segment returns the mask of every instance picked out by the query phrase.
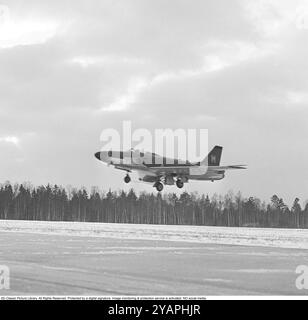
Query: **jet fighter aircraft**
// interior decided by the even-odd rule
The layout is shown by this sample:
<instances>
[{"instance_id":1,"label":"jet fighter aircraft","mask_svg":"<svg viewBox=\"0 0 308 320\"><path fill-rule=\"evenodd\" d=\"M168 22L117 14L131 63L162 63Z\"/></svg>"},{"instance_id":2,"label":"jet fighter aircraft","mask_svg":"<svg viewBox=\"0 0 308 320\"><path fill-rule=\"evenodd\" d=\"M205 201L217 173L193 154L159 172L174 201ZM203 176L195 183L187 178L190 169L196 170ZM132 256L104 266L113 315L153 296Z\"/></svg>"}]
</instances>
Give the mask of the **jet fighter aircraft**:
<instances>
[{"instance_id":1,"label":"jet fighter aircraft","mask_svg":"<svg viewBox=\"0 0 308 320\"><path fill-rule=\"evenodd\" d=\"M216 145L206 158L200 162L196 162L182 161L177 159L173 159L160 156L154 153L140 151L132 149L128 151L103 151L95 153L95 157L99 160L107 164L127 173L123 181L128 184L131 180L130 174L134 171L138 172L140 181L153 184L153 186L159 192L163 191L165 184L170 186L175 185L181 189L183 188L185 183L187 183L191 180L202 181L215 181L224 179L227 170L247 169L245 165L220 166L223 147Z\"/></svg>"}]
</instances>

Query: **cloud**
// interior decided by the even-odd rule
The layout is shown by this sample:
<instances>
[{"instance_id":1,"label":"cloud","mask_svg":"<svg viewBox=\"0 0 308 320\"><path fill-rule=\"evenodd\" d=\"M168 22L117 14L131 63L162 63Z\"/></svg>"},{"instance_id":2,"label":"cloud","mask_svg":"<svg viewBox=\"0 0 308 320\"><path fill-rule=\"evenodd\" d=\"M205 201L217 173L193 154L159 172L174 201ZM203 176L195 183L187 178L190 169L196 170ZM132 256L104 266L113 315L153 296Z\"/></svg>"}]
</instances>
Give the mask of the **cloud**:
<instances>
[{"instance_id":1,"label":"cloud","mask_svg":"<svg viewBox=\"0 0 308 320\"><path fill-rule=\"evenodd\" d=\"M146 91L157 86L162 85L169 82L188 79L190 82L194 78L199 77L208 73L217 72L221 71L226 68L234 66L243 62L253 61L273 54L278 50L277 46L263 45L258 46L252 43L211 41L202 48L204 55L203 61L198 68L192 69L182 69L172 72L167 72L159 74L147 79L131 79L126 90L126 94L116 98L114 102L107 107L100 108L101 111L122 111L127 109L132 105L138 102L138 98ZM75 62L85 67L87 67L93 64L98 64L99 60L87 59L75 60Z\"/></svg>"},{"instance_id":2,"label":"cloud","mask_svg":"<svg viewBox=\"0 0 308 320\"><path fill-rule=\"evenodd\" d=\"M121 111L125 110L130 107L130 105L136 102L139 93L145 88L149 86L147 82L143 79L136 79L130 83L126 93L124 95L120 96L113 102L108 106L101 109L103 111L109 111L107 112L116 111Z\"/></svg>"},{"instance_id":3,"label":"cloud","mask_svg":"<svg viewBox=\"0 0 308 320\"><path fill-rule=\"evenodd\" d=\"M145 61L141 59L137 59L125 57L100 56L78 56L80 57L75 57L70 60L71 63L79 65L84 68L86 68L94 66L105 66L117 64L117 65L138 64L145 64Z\"/></svg>"},{"instance_id":4,"label":"cloud","mask_svg":"<svg viewBox=\"0 0 308 320\"><path fill-rule=\"evenodd\" d=\"M9 7L1 5L0 8L0 49L23 45L31 45L45 42L49 39L55 36L59 28L58 24L54 21L43 20L39 18L35 17L24 19L14 19L10 10Z\"/></svg>"},{"instance_id":5,"label":"cloud","mask_svg":"<svg viewBox=\"0 0 308 320\"><path fill-rule=\"evenodd\" d=\"M294 105L301 104L305 104L305 107L307 107L308 103L308 92L297 92L291 91L287 93L287 98L288 102Z\"/></svg>"},{"instance_id":6,"label":"cloud","mask_svg":"<svg viewBox=\"0 0 308 320\"><path fill-rule=\"evenodd\" d=\"M308 6L307 1L303 0L242 0L242 2L249 19L255 28L255 30L263 36L270 38L281 36L291 31L295 28L300 29L307 29L307 20Z\"/></svg>"},{"instance_id":7,"label":"cloud","mask_svg":"<svg viewBox=\"0 0 308 320\"><path fill-rule=\"evenodd\" d=\"M299 30L307 30L308 28L308 5L306 4L307 5L299 6L299 9L298 7L297 12L296 25Z\"/></svg>"},{"instance_id":8,"label":"cloud","mask_svg":"<svg viewBox=\"0 0 308 320\"><path fill-rule=\"evenodd\" d=\"M139 0L126 1L102 0L84 1L74 0L27 0L9 0L10 13L2 14L0 33L0 104L1 146L5 152L0 161L5 169L0 178L19 181L28 180L34 183L56 183L82 185L102 185L105 189L122 187L122 173L101 166L94 161L93 153L101 148L99 137L104 128L120 128L123 120L133 120L133 128L205 128L210 130L210 145L221 144L225 147L223 163L247 162L251 168L243 175L234 174L223 182L213 185L190 185L189 190L220 192L230 189L241 189L248 193L268 197L274 192L281 192L281 196L305 196L302 190L307 190L308 173L302 171L303 179L293 184L294 173L285 169L288 165L289 153L298 154L308 135L306 123L308 82L306 72L308 65L308 52L306 22L307 5L305 1L271 0L266 1L254 0L194 0L194 6L187 0L176 0L172 3L164 0L149 1ZM7 136L18 137L22 143L22 156L18 148L12 148L16 143L3 140ZM302 152L295 165L306 169L307 151ZM278 182L268 179L268 175L274 175ZM153 189L138 184L137 189ZM24 159L16 165L12 159ZM27 136L27 132L36 132L34 136ZM81 173L80 168L88 168Z\"/></svg>"},{"instance_id":9,"label":"cloud","mask_svg":"<svg viewBox=\"0 0 308 320\"><path fill-rule=\"evenodd\" d=\"M5 143L12 144L16 146L19 146L20 142L20 139L18 137L12 136L7 136L5 137L0 137L0 143Z\"/></svg>"}]
</instances>

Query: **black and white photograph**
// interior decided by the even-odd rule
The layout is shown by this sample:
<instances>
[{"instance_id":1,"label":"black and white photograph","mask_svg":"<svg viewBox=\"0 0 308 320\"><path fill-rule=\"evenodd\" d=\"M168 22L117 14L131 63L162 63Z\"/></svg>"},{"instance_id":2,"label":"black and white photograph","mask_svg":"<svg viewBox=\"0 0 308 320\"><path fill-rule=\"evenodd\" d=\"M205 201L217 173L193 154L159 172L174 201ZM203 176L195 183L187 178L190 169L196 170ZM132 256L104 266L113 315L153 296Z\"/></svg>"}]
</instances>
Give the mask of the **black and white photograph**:
<instances>
[{"instance_id":1,"label":"black and white photograph","mask_svg":"<svg viewBox=\"0 0 308 320\"><path fill-rule=\"evenodd\" d=\"M105 316L143 318L150 316L199 318L205 313L201 300L307 300L308 293L308 0L4 0L0 0L0 300L106 300L110 306L104 310ZM156 301L148 308L141 301Z\"/></svg>"}]
</instances>

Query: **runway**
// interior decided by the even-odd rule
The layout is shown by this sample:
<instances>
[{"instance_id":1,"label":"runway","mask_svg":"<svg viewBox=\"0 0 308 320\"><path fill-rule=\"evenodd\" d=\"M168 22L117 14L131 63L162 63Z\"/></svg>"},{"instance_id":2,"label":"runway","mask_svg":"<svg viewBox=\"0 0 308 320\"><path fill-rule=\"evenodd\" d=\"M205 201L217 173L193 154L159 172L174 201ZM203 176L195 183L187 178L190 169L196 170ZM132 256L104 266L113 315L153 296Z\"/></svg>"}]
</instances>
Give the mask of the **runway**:
<instances>
[{"instance_id":1,"label":"runway","mask_svg":"<svg viewBox=\"0 0 308 320\"><path fill-rule=\"evenodd\" d=\"M235 246L174 241L119 239L97 237L9 232L0 232L0 264L10 267L10 290L0 290L0 296L10 296L49 295L53 296L68 295L121 296L188 296L239 295L303 295L308 293L297 289L294 282L298 276L295 272L298 265L308 265L308 257L307 250L263 247Z\"/></svg>"}]
</instances>

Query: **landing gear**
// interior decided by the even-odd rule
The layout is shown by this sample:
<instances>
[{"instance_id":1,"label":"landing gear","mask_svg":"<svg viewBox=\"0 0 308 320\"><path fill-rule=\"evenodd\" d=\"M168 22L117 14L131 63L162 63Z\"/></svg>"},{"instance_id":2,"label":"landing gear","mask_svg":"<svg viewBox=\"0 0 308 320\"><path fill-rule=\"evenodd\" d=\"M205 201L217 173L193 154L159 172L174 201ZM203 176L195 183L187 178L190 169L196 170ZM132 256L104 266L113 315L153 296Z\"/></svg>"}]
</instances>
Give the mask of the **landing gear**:
<instances>
[{"instance_id":1,"label":"landing gear","mask_svg":"<svg viewBox=\"0 0 308 320\"><path fill-rule=\"evenodd\" d=\"M131 179L129 175L128 175L124 178L124 182L127 184L129 184L131 181Z\"/></svg>"},{"instance_id":2,"label":"landing gear","mask_svg":"<svg viewBox=\"0 0 308 320\"><path fill-rule=\"evenodd\" d=\"M184 182L182 180L178 180L177 179L176 184L179 189L182 189L184 186Z\"/></svg>"},{"instance_id":3,"label":"landing gear","mask_svg":"<svg viewBox=\"0 0 308 320\"><path fill-rule=\"evenodd\" d=\"M157 190L158 192L162 192L164 188L164 186L161 182L157 182L154 186Z\"/></svg>"}]
</instances>

